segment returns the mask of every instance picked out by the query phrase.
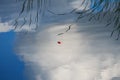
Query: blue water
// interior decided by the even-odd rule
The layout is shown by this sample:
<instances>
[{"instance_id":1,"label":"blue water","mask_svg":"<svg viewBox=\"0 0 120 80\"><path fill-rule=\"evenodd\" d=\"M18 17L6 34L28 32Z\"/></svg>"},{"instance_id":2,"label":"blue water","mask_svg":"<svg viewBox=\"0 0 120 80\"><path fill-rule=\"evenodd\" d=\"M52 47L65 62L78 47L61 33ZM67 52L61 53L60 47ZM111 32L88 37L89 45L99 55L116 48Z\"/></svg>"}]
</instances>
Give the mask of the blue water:
<instances>
[{"instance_id":1,"label":"blue water","mask_svg":"<svg viewBox=\"0 0 120 80\"><path fill-rule=\"evenodd\" d=\"M5 33L0 33L0 80L26 80L24 74L24 63L21 61L20 60L18 56L16 56L13 50L14 46L14 42L15 34L14 32L7 32Z\"/></svg>"}]
</instances>

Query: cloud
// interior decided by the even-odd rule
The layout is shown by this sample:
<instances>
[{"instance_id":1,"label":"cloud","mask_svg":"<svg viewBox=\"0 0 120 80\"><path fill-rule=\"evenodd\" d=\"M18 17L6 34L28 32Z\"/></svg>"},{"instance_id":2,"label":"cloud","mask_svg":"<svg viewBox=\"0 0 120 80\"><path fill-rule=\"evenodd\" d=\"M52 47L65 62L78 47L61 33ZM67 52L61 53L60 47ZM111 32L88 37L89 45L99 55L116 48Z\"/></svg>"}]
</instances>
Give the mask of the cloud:
<instances>
[{"instance_id":1,"label":"cloud","mask_svg":"<svg viewBox=\"0 0 120 80\"><path fill-rule=\"evenodd\" d=\"M43 28L42 30L38 30L38 32L36 32L25 35L22 33L18 35L18 40L20 43L17 47L18 55L22 56L22 58L26 63L29 66L27 67L32 66L32 68L35 73L36 74L33 74L35 80L85 80L111 80L115 78L113 77L120 77L120 71L119 66L120 68L120 64L119 57L120 59L119 49L120 51L119 41L117 41L113 40L108 37L110 33L109 31L105 31L102 24L82 23L76 24L75 22L74 24L69 32L65 33L66 34L59 36L55 36L59 33L62 32L66 29L69 24L68 22L64 23L62 23L62 22L58 23L51 22L51 23L46 24L42 24ZM57 41L61 41L62 43L61 45L57 44ZM68 20L67 19L63 19L63 21L64 22L64 20Z\"/></svg>"},{"instance_id":2,"label":"cloud","mask_svg":"<svg viewBox=\"0 0 120 80\"><path fill-rule=\"evenodd\" d=\"M90 1L86 2L86 0L84 4L81 4L85 1L83 0L76 0L70 3L71 5L74 9L77 8L77 11L81 11L85 9L85 10L89 9L90 7ZM86 9L84 8L86 7ZM86 6L86 5L87 5L88 6Z\"/></svg>"},{"instance_id":3,"label":"cloud","mask_svg":"<svg viewBox=\"0 0 120 80\"><path fill-rule=\"evenodd\" d=\"M31 69L27 70L28 77L29 77L33 80L112 80L119 79L120 75L120 71L119 66L120 68L120 62L119 60L120 56L119 52L120 48L119 44L120 44L119 40L117 41L109 37L110 33L110 30L105 29L102 23L87 22L87 20L86 19L80 20L79 24L74 22L76 16L71 14L71 15L62 16L47 14L44 19L43 18L41 24L38 28L36 32L31 32L26 34L22 33L18 33L16 37L17 37L16 43L18 43L15 48L18 54L26 64L26 69L30 68ZM54 2L51 9L52 9L59 13L60 12L65 12L71 9L73 9L73 7L77 7L77 2L78 0L70 2L70 4L67 3L67 0L58 1L52 0L56 2ZM67 27L72 24L73 24L70 30L66 33L62 35L58 36L57 35L57 34L65 31L65 30L69 28ZM57 44L57 41L61 41L62 43L61 45ZM66 9L67 5L71 6L67 8Z\"/></svg>"},{"instance_id":4,"label":"cloud","mask_svg":"<svg viewBox=\"0 0 120 80\"><path fill-rule=\"evenodd\" d=\"M7 23L0 23L0 32L7 32L12 30L13 29L12 26L11 26Z\"/></svg>"},{"instance_id":5,"label":"cloud","mask_svg":"<svg viewBox=\"0 0 120 80\"><path fill-rule=\"evenodd\" d=\"M12 30L16 31L14 32L18 31L16 32L24 30L22 29L18 29L20 30L16 29L18 30L14 30L14 26L12 24L11 26L11 21L12 23L14 19L17 18L18 13L20 9L19 10L20 6L20 1L19 4L14 0L8 1L4 0L0 0L0 32L7 32ZM27 27L23 28L26 29L26 28Z\"/></svg>"},{"instance_id":6,"label":"cloud","mask_svg":"<svg viewBox=\"0 0 120 80\"><path fill-rule=\"evenodd\" d=\"M1 12L0 17L0 23L1 21L0 26L0 30L1 28L0 32L6 32L11 30L18 31L25 31L23 30L28 31L26 30L31 31L30 28L30 27L29 28L26 22L26 25L19 29L18 27L17 30L12 29L14 28L14 27L8 24L10 24L9 22L17 18L17 16L19 13L19 11L21 7L21 2L18 3L13 0L9 1L11 2L2 0L0 2L1 6L0 4L0 14ZM51 0L51 7L50 5L48 9L54 12L59 14L64 13L68 13L72 10L76 8L78 8L79 11L79 8L84 8L84 6L80 7L80 5L78 5L82 3L82 1L76 0L72 1L64 0L59 1L53 0ZM19 18L18 22L19 21L20 24L22 22L20 21L19 20L22 18ZM35 30L35 27L31 27L34 28ZM33 25L32 25L31 26L35 26ZM62 3L62 7L61 5ZM17 5L17 9L16 7Z\"/></svg>"},{"instance_id":7,"label":"cloud","mask_svg":"<svg viewBox=\"0 0 120 80\"><path fill-rule=\"evenodd\" d=\"M27 25L25 25L21 28L16 28L15 30L15 26L11 25L9 22L5 22L5 23L0 22L0 32L7 32L11 31L18 32L24 32L25 30L25 32L29 31L30 32L34 32L35 30L35 28L33 24L32 26L34 27L31 27Z\"/></svg>"}]
</instances>

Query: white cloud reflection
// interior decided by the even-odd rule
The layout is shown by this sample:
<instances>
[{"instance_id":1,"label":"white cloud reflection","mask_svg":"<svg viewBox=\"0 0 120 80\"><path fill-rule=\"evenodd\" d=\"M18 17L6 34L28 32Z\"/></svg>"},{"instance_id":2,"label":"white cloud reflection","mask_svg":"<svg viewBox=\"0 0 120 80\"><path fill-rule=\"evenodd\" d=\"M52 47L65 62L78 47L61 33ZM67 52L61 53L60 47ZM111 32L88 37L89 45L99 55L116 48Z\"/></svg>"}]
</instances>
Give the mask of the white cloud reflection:
<instances>
[{"instance_id":1,"label":"white cloud reflection","mask_svg":"<svg viewBox=\"0 0 120 80\"><path fill-rule=\"evenodd\" d=\"M7 32L12 30L12 26L11 25L10 27L8 23L1 23L0 21L0 32Z\"/></svg>"},{"instance_id":2,"label":"white cloud reflection","mask_svg":"<svg viewBox=\"0 0 120 80\"><path fill-rule=\"evenodd\" d=\"M25 62L27 62L29 68L29 66L33 66L32 68L35 73L33 76L36 77L33 79L38 80L86 80L111 80L115 77L120 77L120 71L119 66L120 68L120 64L119 57L120 59L119 49L120 51L119 41L114 40L109 37L110 32L106 30L105 32L104 28L99 24L97 27L96 24L81 23L76 25L73 25L70 31L60 36L56 36L59 32L63 32L66 28L66 26L70 23L65 24L62 24L62 22L58 24L47 23L49 24L43 24L43 26L46 27L39 32L29 34L25 36L24 37L20 43L18 47L19 47L21 55L24 57ZM62 42L62 44L57 44L57 40ZM21 35L20 38L22 37Z\"/></svg>"},{"instance_id":3,"label":"white cloud reflection","mask_svg":"<svg viewBox=\"0 0 120 80\"><path fill-rule=\"evenodd\" d=\"M119 53L120 49L120 45L119 47L120 42L110 38L109 36L110 32L109 30L105 29L103 25L99 23L97 24L86 22L86 20L81 20L80 23L74 23L75 16L74 15L60 16L53 15L48 13L49 14L46 14L44 19L42 20L41 25L37 30L37 32L24 34L25 33L18 33L17 37L18 43L16 47L16 49L19 54L25 62L27 67L26 66L28 72L27 73L30 78L28 79L31 80L112 80L119 79L120 75L120 60L119 62L120 55ZM57 0L51 9L60 12L68 11L77 5L76 2L72 1L73 2L69 4L70 8L66 5L64 4L68 4L69 0ZM59 36L55 36L59 33L62 32L68 27L65 27L71 24L75 24L71 27L71 30L63 35ZM62 44L57 44L57 40L62 42ZM60 11L58 10L63 10L64 11ZM28 68L31 67L30 70Z\"/></svg>"}]
</instances>

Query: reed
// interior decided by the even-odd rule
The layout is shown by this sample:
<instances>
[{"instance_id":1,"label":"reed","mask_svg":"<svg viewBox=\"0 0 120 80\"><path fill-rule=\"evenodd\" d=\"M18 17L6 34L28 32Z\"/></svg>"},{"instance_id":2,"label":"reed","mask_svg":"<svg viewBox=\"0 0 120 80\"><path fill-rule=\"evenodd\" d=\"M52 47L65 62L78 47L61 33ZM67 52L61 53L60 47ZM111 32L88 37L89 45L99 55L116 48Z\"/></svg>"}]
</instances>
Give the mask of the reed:
<instances>
[{"instance_id":1,"label":"reed","mask_svg":"<svg viewBox=\"0 0 120 80\"><path fill-rule=\"evenodd\" d=\"M80 19L85 17L87 16L89 17L89 21L94 20L98 21L102 20L107 17L106 21L107 21L106 27L107 26L113 25L113 31L111 32L111 36L113 36L113 34L117 35L117 37L116 39L118 40L120 36L120 0L84 0L82 4L82 5L86 5L84 9L82 10L84 11L76 11L76 9L73 9L70 13L56 14L53 12L49 10L47 11L49 12L56 15L66 15L74 12L79 15L77 18L76 22L80 20ZM22 5L21 10L19 14L18 18L16 18L14 26L15 26L15 30L16 28L20 28L22 27L26 24L29 24L29 26L32 24L36 24L36 28L40 26L39 25L40 15L44 14L45 10L47 10L48 5L49 7L50 1L51 0L22 0ZM21 18L23 19L23 23L19 23L19 19ZM87 10L86 8L89 4L88 4L90 2L90 6ZM18 2L21 0L15 0ZM117 34L116 33L117 31Z\"/></svg>"},{"instance_id":2,"label":"reed","mask_svg":"<svg viewBox=\"0 0 120 80\"><path fill-rule=\"evenodd\" d=\"M117 37L116 40L118 40L120 36L120 0L91 0L90 1L91 3L90 8L84 12L82 13L84 14L79 14L81 15L77 18L80 19L82 17L87 16L91 17L89 19L89 21L94 20L98 21L106 19L107 21L106 27L107 26L108 26L112 25L113 27L113 29L111 33L111 37L112 37L114 33ZM83 0L85 1L81 4L84 4L90 0L87 0ZM118 34L115 34L116 33Z\"/></svg>"}]
</instances>

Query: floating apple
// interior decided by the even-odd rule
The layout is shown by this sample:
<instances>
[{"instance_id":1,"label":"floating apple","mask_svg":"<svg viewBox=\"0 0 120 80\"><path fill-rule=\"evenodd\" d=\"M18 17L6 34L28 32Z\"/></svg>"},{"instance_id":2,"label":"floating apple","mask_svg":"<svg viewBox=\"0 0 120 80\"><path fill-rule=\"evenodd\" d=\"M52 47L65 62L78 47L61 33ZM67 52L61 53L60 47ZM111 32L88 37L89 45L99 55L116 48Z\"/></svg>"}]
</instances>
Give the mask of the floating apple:
<instances>
[{"instance_id":1,"label":"floating apple","mask_svg":"<svg viewBox=\"0 0 120 80\"><path fill-rule=\"evenodd\" d=\"M57 41L58 44L61 44L61 41Z\"/></svg>"}]
</instances>

